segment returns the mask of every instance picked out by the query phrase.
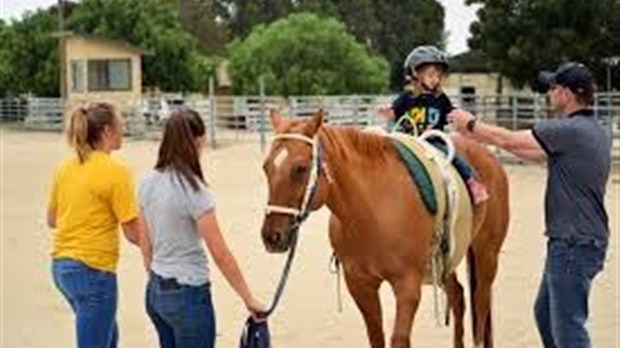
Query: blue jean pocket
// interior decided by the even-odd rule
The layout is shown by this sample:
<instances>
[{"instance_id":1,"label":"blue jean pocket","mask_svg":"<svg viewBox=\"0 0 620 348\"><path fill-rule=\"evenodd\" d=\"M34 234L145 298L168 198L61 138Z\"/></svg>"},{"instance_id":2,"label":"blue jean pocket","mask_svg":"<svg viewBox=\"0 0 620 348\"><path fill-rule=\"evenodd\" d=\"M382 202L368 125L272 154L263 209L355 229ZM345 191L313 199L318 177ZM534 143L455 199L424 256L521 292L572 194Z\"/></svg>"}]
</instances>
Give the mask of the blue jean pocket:
<instances>
[{"instance_id":1,"label":"blue jean pocket","mask_svg":"<svg viewBox=\"0 0 620 348\"><path fill-rule=\"evenodd\" d=\"M87 313L96 313L96 315L113 322L116 310L117 294L116 276L111 273L94 269L78 261L70 259L61 259L53 261L53 275L56 285L62 294L69 303L74 312L84 315Z\"/></svg>"},{"instance_id":2,"label":"blue jean pocket","mask_svg":"<svg viewBox=\"0 0 620 348\"><path fill-rule=\"evenodd\" d=\"M575 269L592 280L604 267L606 253L606 249L591 245L574 245L575 261Z\"/></svg>"},{"instance_id":3,"label":"blue jean pocket","mask_svg":"<svg viewBox=\"0 0 620 348\"><path fill-rule=\"evenodd\" d=\"M604 261L606 252L606 248L599 247L593 244L583 243L578 243L567 240L559 239L549 239L548 250L549 256L548 261L553 270L586 277L591 279L599 272L603 269Z\"/></svg>"},{"instance_id":4,"label":"blue jean pocket","mask_svg":"<svg viewBox=\"0 0 620 348\"><path fill-rule=\"evenodd\" d=\"M180 316L186 308L187 302L186 288L181 285L174 287L166 285L162 286L163 283L161 278L157 277L151 277L149 280L149 290L148 299L152 308L162 316L165 317L171 317Z\"/></svg>"},{"instance_id":5,"label":"blue jean pocket","mask_svg":"<svg viewBox=\"0 0 620 348\"><path fill-rule=\"evenodd\" d=\"M53 272L55 283L65 298L69 301L72 306L79 304L84 303L88 300L90 288L89 285L89 275L84 265L76 261L65 259L55 260L53 264Z\"/></svg>"}]
</instances>

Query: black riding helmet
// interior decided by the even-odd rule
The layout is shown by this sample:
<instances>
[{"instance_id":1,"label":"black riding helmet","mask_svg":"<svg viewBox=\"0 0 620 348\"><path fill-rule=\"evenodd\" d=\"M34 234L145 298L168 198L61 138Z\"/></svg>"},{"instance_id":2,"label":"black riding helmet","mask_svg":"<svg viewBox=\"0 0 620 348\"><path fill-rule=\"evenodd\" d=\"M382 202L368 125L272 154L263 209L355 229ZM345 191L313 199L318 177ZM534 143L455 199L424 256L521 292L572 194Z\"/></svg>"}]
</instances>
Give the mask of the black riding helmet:
<instances>
[{"instance_id":1,"label":"black riding helmet","mask_svg":"<svg viewBox=\"0 0 620 348\"><path fill-rule=\"evenodd\" d=\"M449 68L449 64L445 53L436 47L429 45L423 45L415 48L409 53L404 62L404 69L406 74L412 77L415 77L415 72L424 65L429 64L436 64L442 66L446 72Z\"/></svg>"}]
</instances>

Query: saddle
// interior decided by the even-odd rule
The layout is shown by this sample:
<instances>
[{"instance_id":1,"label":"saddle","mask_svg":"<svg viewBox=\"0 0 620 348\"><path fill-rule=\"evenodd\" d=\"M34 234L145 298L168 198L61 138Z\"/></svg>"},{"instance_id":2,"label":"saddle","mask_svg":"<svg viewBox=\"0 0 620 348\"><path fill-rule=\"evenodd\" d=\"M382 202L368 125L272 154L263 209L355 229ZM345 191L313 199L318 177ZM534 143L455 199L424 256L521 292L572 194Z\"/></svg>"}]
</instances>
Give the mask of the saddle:
<instances>
[{"instance_id":1,"label":"saddle","mask_svg":"<svg viewBox=\"0 0 620 348\"><path fill-rule=\"evenodd\" d=\"M391 133L390 136L393 141L398 154L419 191L426 208L435 218L436 223L433 253L434 262L428 265L424 280L425 284L432 284L437 277L441 283L446 275L455 270L464 257L473 237L473 208L466 184L451 163L448 162L447 155L423 139L402 133ZM432 265L438 265L440 269L433 269Z\"/></svg>"}]
</instances>

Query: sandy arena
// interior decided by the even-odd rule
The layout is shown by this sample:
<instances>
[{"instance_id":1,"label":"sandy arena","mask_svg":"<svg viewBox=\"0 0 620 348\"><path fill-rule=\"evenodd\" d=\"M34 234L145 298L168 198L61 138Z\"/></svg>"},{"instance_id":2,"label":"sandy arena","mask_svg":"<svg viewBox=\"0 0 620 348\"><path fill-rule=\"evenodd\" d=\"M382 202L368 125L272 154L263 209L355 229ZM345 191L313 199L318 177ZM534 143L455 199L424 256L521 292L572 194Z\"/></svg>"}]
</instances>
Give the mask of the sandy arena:
<instances>
[{"instance_id":1,"label":"sandy arena","mask_svg":"<svg viewBox=\"0 0 620 348\"><path fill-rule=\"evenodd\" d=\"M51 231L44 224L48 185L54 167L67 152L63 137L57 133L36 133L1 129L1 319L0 346L8 348L63 348L75 346L73 315L52 282L50 268ZM272 342L275 347L293 348L368 347L361 316L342 284L343 310L338 312L335 277L327 270L331 253L327 235L327 210L322 210L311 216L302 229L299 251L281 305L271 320ZM499 273L494 286L494 333L496 346L502 348L541 347L531 312L541 273L545 244L543 234L543 196L546 173L541 166L506 165L511 187L511 225L500 259ZM269 301L285 256L267 254L260 239L260 227L266 196L266 184L261 169L262 153L257 142L240 142L208 151L203 159L209 181L216 195L218 216L228 242L244 271L252 289L265 303ZM608 185L607 204L612 234L605 270L595 279L591 298L590 327L594 346L605 348L619 347L620 312L619 308L618 267L620 220L620 177L616 171ZM119 269L119 304L120 348L157 347L156 333L144 310L144 289L146 279L138 249L123 241ZM213 290L217 316L218 347L236 347L241 328L246 316L243 306L219 273L214 271ZM414 347L451 347L452 328L436 327L433 313L432 288L426 287L415 319L412 340ZM137 181L154 163L158 144L154 141L126 140L123 148L118 154L133 170ZM393 298L389 287L383 286L382 291L386 338L390 335L394 311ZM466 346L471 347L469 316L466 312Z\"/></svg>"}]
</instances>

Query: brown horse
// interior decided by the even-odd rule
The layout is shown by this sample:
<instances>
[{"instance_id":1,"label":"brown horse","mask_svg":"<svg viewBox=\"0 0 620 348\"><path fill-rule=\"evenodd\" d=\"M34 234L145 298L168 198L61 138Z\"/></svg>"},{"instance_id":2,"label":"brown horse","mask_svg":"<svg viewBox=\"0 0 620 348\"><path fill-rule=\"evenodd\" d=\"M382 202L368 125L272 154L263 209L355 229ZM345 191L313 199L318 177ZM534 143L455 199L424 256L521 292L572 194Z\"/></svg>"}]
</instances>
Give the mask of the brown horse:
<instances>
[{"instance_id":1,"label":"brown horse","mask_svg":"<svg viewBox=\"0 0 620 348\"><path fill-rule=\"evenodd\" d=\"M270 116L276 135L264 165L269 187L268 207L261 231L264 244L268 252L287 252L292 240L291 227L299 221L298 217L325 205L330 209L329 235L332 246L343 267L347 287L363 316L370 344L374 348L385 347L385 340L382 325L382 313L378 290L383 281L387 281L393 289L396 300L396 316L390 347L409 347L413 319L421 297L421 287L431 258L435 220L424 206L418 189L411 184L405 167L398 157L394 146L388 137L364 132L355 128L323 126L323 115L321 110L310 119L305 120L285 118L272 109ZM491 287L497 271L499 251L507 232L509 218L507 177L499 163L486 148L459 136L454 140L458 153L466 158L473 166L490 192L490 200L474 209L472 227L476 232L467 252L472 312L473 336L476 345L493 346L491 312ZM463 290L454 271L445 277L443 284L454 319L454 347L463 347L463 320L465 308Z\"/></svg>"}]
</instances>

